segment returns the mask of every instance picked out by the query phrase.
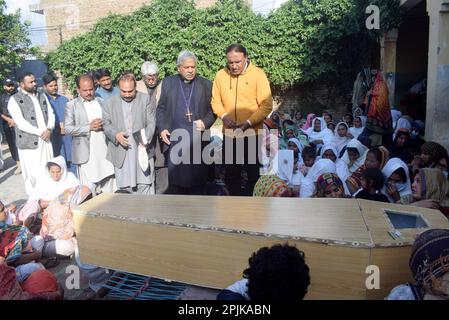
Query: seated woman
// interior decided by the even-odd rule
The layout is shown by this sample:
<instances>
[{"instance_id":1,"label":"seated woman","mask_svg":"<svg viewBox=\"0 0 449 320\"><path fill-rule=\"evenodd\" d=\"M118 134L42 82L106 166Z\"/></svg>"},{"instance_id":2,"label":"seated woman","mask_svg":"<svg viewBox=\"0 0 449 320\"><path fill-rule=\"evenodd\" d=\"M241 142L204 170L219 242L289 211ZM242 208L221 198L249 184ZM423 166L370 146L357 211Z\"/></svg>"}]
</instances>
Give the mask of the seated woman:
<instances>
[{"instance_id":1,"label":"seated woman","mask_svg":"<svg viewBox=\"0 0 449 320\"><path fill-rule=\"evenodd\" d=\"M0 211L0 259L6 264L12 267L16 268L17 277L20 282L24 281L34 271L44 268L42 264L38 262L41 260L41 252L43 243L34 237L25 226L10 225L6 223L6 217L4 211Z\"/></svg>"},{"instance_id":2,"label":"seated woman","mask_svg":"<svg viewBox=\"0 0 449 320\"><path fill-rule=\"evenodd\" d=\"M51 159L47 164L47 169L46 174L38 179L34 191L25 205L17 209L16 213L17 221L27 227L30 228L37 218L40 212L48 207L50 201L55 199L66 190L80 185L79 181L72 173L67 171L66 162L62 156Z\"/></svg>"},{"instance_id":3,"label":"seated woman","mask_svg":"<svg viewBox=\"0 0 449 320\"><path fill-rule=\"evenodd\" d=\"M289 120L285 120L282 125L283 127L281 131L281 136L279 140L279 149L282 150L286 150L288 147L288 143L289 139L293 138L297 138L299 136L299 132L296 126L293 121Z\"/></svg>"},{"instance_id":4,"label":"seated woman","mask_svg":"<svg viewBox=\"0 0 449 320\"><path fill-rule=\"evenodd\" d=\"M343 118L343 122L347 123L348 126L351 127L353 126L354 117L353 116L351 113L346 113Z\"/></svg>"},{"instance_id":5,"label":"seated woman","mask_svg":"<svg viewBox=\"0 0 449 320\"><path fill-rule=\"evenodd\" d=\"M337 129L335 134L330 143L332 145L336 148L337 152L337 156L339 157L342 151L347 145L351 139L348 134L348 132L349 128L347 124L343 122L341 122L337 124Z\"/></svg>"},{"instance_id":6,"label":"seated woman","mask_svg":"<svg viewBox=\"0 0 449 320\"><path fill-rule=\"evenodd\" d=\"M366 122L366 116L356 116L354 119L354 126L349 128L349 134L352 139L357 139L362 132L364 131Z\"/></svg>"},{"instance_id":7,"label":"seated woman","mask_svg":"<svg viewBox=\"0 0 449 320\"><path fill-rule=\"evenodd\" d=\"M313 126L313 121L316 117L316 115L312 113L310 113L307 115L306 122L301 126L301 130L305 132L310 128Z\"/></svg>"},{"instance_id":8,"label":"seated woman","mask_svg":"<svg viewBox=\"0 0 449 320\"><path fill-rule=\"evenodd\" d=\"M384 195L381 191L384 185L384 178L381 170L376 168L368 168L363 171L361 179L361 189L355 193L353 197L358 199L362 199L381 202L389 202L388 198Z\"/></svg>"},{"instance_id":9,"label":"seated woman","mask_svg":"<svg viewBox=\"0 0 449 320\"><path fill-rule=\"evenodd\" d=\"M315 194L316 188L316 183L318 179L322 174L329 173L336 173L336 167L335 163L328 159L320 159L312 167L307 175L302 181L300 188L300 198L307 198L311 197Z\"/></svg>"},{"instance_id":10,"label":"seated woman","mask_svg":"<svg viewBox=\"0 0 449 320\"><path fill-rule=\"evenodd\" d=\"M335 136L335 127L336 127L334 122L332 121L328 123L327 122L327 127Z\"/></svg>"},{"instance_id":11,"label":"seated woman","mask_svg":"<svg viewBox=\"0 0 449 320\"><path fill-rule=\"evenodd\" d=\"M0 257L0 300L62 300L64 292L61 286L59 286L55 277L52 273L44 269L38 270L32 273L24 282L20 283L17 278L15 269L6 265L5 260Z\"/></svg>"},{"instance_id":12,"label":"seated woman","mask_svg":"<svg viewBox=\"0 0 449 320\"><path fill-rule=\"evenodd\" d=\"M281 302L302 300L307 293L310 282L309 268L305 261L305 254L294 246L277 244L270 248L266 247L260 249L249 258L249 267L243 271L243 275L244 279L238 281L225 289L218 294L217 300L242 300L265 301L277 301Z\"/></svg>"},{"instance_id":13,"label":"seated woman","mask_svg":"<svg viewBox=\"0 0 449 320\"><path fill-rule=\"evenodd\" d=\"M393 143L388 149L390 153L390 157L393 158L399 158L407 164L410 164L413 160L413 156L410 152L408 146L408 142L410 139L410 135L409 131L403 130L398 130L394 138Z\"/></svg>"},{"instance_id":14,"label":"seated woman","mask_svg":"<svg viewBox=\"0 0 449 320\"><path fill-rule=\"evenodd\" d=\"M320 176L317 181L316 190L314 197L317 198L344 198L346 197L343 185L343 183L337 175L333 173L327 173Z\"/></svg>"},{"instance_id":15,"label":"seated woman","mask_svg":"<svg viewBox=\"0 0 449 320\"><path fill-rule=\"evenodd\" d=\"M77 186L70 189L65 190L57 199L50 202L43 215L42 223L42 227L40 231L40 238L44 240L44 245L42 251L43 258L54 258L58 256L68 257L74 254L77 243L75 236L75 231L71 209L73 207L87 200L91 195L90 189L85 186Z\"/></svg>"},{"instance_id":16,"label":"seated woman","mask_svg":"<svg viewBox=\"0 0 449 320\"><path fill-rule=\"evenodd\" d=\"M304 145L296 138L292 138L288 140L288 145L287 149L289 150L293 150L296 153L301 154L304 148ZM301 164L302 162L302 157L300 160Z\"/></svg>"},{"instance_id":17,"label":"seated woman","mask_svg":"<svg viewBox=\"0 0 449 320\"><path fill-rule=\"evenodd\" d=\"M447 157L448 153L446 149L441 145L435 142L430 141L425 143L421 147L421 153L420 157L416 157L412 162L412 172L413 172L420 168L431 168L435 167L438 161L439 160L445 157Z\"/></svg>"},{"instance_id":18,"label":"seated woman","mask_svg":"<svg viewBox=\"0 0 449 320\"><path fill-rule=\"evenodd\" d=\"M407 204L409 201L409 197L412 193L408 167L401 159L397 158L391 158L386 164L382 171L384 178L385 183L382 191L388 198L391 203Z\"/></svg>"},{"instance_id":19,"label":"seated woman","mask_svg":"<svg viewBox=\"0 0 449 320\"><path fill-rule=\"evenodd\" d=\"M292 150L280 150L273 161L272 169L271 167L270 174L274 174L283 180L287 184L290 189L292 196L298 197L301 183L304 177L300 171L298 163L299 159L299 153Z\"/></svg>"},{"instance_id":20,"label":"seated woman","mask_svg":"<svg viewBox=\"0 0 449 320\"><path fill-rule=\"evenodd\" d=\"M411 187L412 189L412 195L404 200L404 204L410 204L416 206L430 208L439 210L449 218L449 182L440 169L434 168L423 168L416 171L414 175L414 181Z\"/></svg>"},{"instance_id":21,"label":"seated woman","mask_svg":"<svg viewBox=\"0 0 449 320\"><path fill-rule=\"evenodd\" d=\"M253 196L256 197L292 197L291 189L288 187L287 183L276 175L261 175L254 187Z\"/></svg>"},{"instance_id":22,"label":"seated woman","mask_svg":"<svg viewBox=\"0 0 449 320\"><path fill-rule=\"evenodd\" d=\"M296 125L299 130L304 123L305 123L305 119L303 119L303 115L301 111L296 111L294 114L294 119L293 119Z\"/></svg>"},{"instance_id":23,"label":"seated woman","mask_svg":"<svg viewBox=\"0 0 449 320\"><path fill-rule=\"evenodd\" d=\"M306 133L308 137L309 143L313 144L317 149L318 150L325 144L331 143L334 136L332 132L327 127L327 125L323 118L315 118L313 122L313 127L309 128L306 132Z\"/></svg>"},{"instance_id":24,"label":"seated woman","mask_svg":"<svg viewBox=\"0 0 449 320\"><path fill-rule=\"evenodd\" d=\"M368 151L364 165L361 167L347 178L345 183L350 193L353 194L358 191L361 187L361 183L362 175L365 169L370 168L379 169L383 169L386 163L389 159L389 154L387 149L381 146L382 147L377 147L373 148Z\"/></svg>"},{"instance_id":25,"label":"seated woman","mask_svg":"<svg viewBox=\"0 0 449 320\"><path fill-rule=\"evenodd\" d=\"M449 230L441 229L433 229L422 232L416 239L412 247L409 265L411 271L415 282L414 284L410 283L400 285L392 289L386 300L449 300Z\"/></svg>"},{"instance_id":26,"label":"seated woman","mask_svg":"<svg viewBox=\"0 0 449 320\"><path fill-rule=\"evenodd\" d=\"M369 149L365 146L357 139L353 139L348 142L346 150L343 155L342 159L346 164L350 173L357 171L361 167L362 167L366 159L367 154Z\"/></svg>"},{"instance_id":27,"label":"seated woman","mask_svg":"<svg viewBox=\"0 0 449 320\"><path fill-rule=\"evenodd\" d=\"M342 159L338 158L338 153L336 148L332 145L326 145L322 148L321 153L321 158L324 159L328 159L334 162L336 166L336 173L340 179L342 181L346 181L346 180L350 175L349 171L346 164ZM344 185L345 193L349 195L351 195L350 194L349 190L345 184Z\"/></svg>"}]
</instances>

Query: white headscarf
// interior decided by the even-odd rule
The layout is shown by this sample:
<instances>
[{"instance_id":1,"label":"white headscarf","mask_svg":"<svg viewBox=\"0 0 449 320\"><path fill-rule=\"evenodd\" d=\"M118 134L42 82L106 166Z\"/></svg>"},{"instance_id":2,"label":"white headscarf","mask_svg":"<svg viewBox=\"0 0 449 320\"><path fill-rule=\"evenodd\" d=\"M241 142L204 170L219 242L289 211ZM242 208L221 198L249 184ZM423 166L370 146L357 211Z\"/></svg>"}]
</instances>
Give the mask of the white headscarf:
<instances>
[{"instance_id":1,"label":"white headscarf","mask_svg":"<svg viewBox=\"0 0 449 320\"><path fill-rule=\"evenodd\" d=\"M297 147L300 155L302 152L304 147L300 141L296 138L291 138L287 141L290 142L294 142Z\"/></svg>"},{"instance_id":2,"label":"white headscarf","mask_svg":"<svg viewBox=\"0 0 449 320\"><path fill-rule=\"evenodd\" d=\"M317 180L322 174L329 173L336 173L336 167L335 163L328 159L320 159L314 164L307 175L307 177L303 179L300 189L300 197L303 198L312 197L315 192L315 184Z\"/></svg>"},{"instance_id":3,"label":"white headscarf","mask_svg":"<svg viewBox=\"0 0 449 320\"><path fill-rule=\"evenodd\" d=\"M303 164L303 160L301 155L304 148L303 144L296 138L291 138L287 141L290 142L294 142L298 149L298 164Z\"/></svg>"},{"instance_id":4,"label":"white headscarf","mask_svg":"<svg viewBox=\"0 0 449 320\"><path fill-rule=\"evenodd\" d=\"M79 181L72 173L67 171L66 162L62 155L49 160L47 164L53 163L61 168L61 177L59 181L56 181L51 178L48 167L44 175L38 178L35 188L31 196L30 195L30 200L39 200L41 199L49 201L53 200L56 198L66 190L80 185Z\"/></svg>"},{"instance_id":5,"label":"white headscarf","mask_svg":"<svg viewBox=\"0 0 449 320\"><path fill-rule=\"evenodd\" d=\"M342 125L346 127L348 132L349 132L349 126L344 122L339 122L336 127L335 132L335 134L331 142L331 145L335 146L335 147L337 151L336 155L338 159L340 153L343 149L348 143L351 139L346 136L344 137L339 136L338 131L339 126Z\"/></svg>"},{"instance_id":6,"label":"white headscarf","mask_svg":"<svg viewBox=\"0 0 449 320\"><path fill-rule=\"evenodd\" d=\"M411 131L412 127L412 125L409 120L403 117L401 117L397 122L397 123L394 134L393 135L393 140L395 139L397 134L400 129L404 130L405 129L409 131Z\"/></svg>"},{"instance_id":7,"label":"white headscarf","mask_svg":"<svg viewBox=\"0 0 449 320\"><path fill-rule=\"evenodd\" d=\"M289 185L299 185L304 177L299 170L295 173L293 173L294 165L294 154L293 150L279 150L275 157L273 161L273 166L269 173L275 174Z\"/></svg>"},{"instance_id":8,"label":"white headscarf","mask_svg":"<svg viewBox=\"0 0 449 320\"><path fill-rule=\"evenodd\" d=\"M382 190L383 193L387 196L391 203L395 201L389 196L387 191L386 184L388 180L393 173L400 168L404 169L406 176L405 188L403 190L399 191L399 193L401 197L412 194L410 179L409 174L409 170L407 164L400 159L398 158L391 158L385 165L382 171L384 178L384 186Z\"/></svg>"},{"instance_id":9,"label":"white headscarf","mask_svg":"<svg viewBox=\"0 0 449 320\"><path fill-rule=\"evenodd\" d=\"M344 161L338 157L337 149L332 145L325 145L321 150L321 157L323 157L324 153L328 150L332 151L337 158L335 162L336 168L336 173L339 177L341 181L345 182L347 178L351 175L349 172L348 167ZM346 191L346 184L344 182L345 191Z\"/></svg>"},{"instance_id":10,"label":"white headscarf","mask_svg":"<svg viewBox=\"0 0 449 320\"><path fill-rule=\"evenodd\" d=\"M360 118L362 125L362 127L358 128L357 128L354 126L350 128L349 127L349 131L354 138L355 139L357 139L360 134L364 131L367 118L366 116L359 116L354 118Z\"/></svg>"},{"instance_id":11,"label":"white headscarf","mask_svg":"<svg viewBox=\"0 0 449 320\"><path fill-rule=\"evenodd\" d=\"M345 152L342 157L342 159L346 164L348 168L350 173L354 172L360 167L364 164L369 149L365 146L358 140L357 139L353 139L347 144L347 148ZM359 158L353 163L351 163L349 157L347 149L351 148L356 148L359 154Z\"/></svg>"},{"instance_id":12,"label":"white headscarf","mask_svg":"<svg viewBox=\"0 0 449 320\"><path fill-rule=\"evenodd\" d=\"M327 128L327 124L323 118L319 117L320 118L315 118L312 123L312 125L306 132L308 136L310 142L312 142L316 140L323 140L323 143L326 144L331 143L332 140L334 136L332 131L331 130ZM320 121L320 131L318 132L314 131L314 125L316 121Z\"/></svg>"}]
</instances>

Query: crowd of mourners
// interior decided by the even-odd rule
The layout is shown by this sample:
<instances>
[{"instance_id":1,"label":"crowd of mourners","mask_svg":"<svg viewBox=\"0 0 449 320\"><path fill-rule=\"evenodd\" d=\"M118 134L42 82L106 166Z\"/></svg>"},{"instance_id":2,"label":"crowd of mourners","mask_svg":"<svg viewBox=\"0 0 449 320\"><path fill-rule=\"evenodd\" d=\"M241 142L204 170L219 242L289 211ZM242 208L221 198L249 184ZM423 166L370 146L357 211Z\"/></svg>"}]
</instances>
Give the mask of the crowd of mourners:
<instances>
[{"instance_id":1,"label":"crowd of mourners","mask_svg":"<svg viewBox=\"0 0 449 320\"><path fill-rule=\"evenodd\" d=\"M161 80L155 62L145 62L142 66L142 80L138 81L132 72L124 72L115 87L109 71L103 69L81 75L76 80L78 97L70 101L58 93L57 79L52 75L43 76L43 93L38 92L34 74L28 73L22 76L18 92L12 80L6 79L0 107L3 131L12 157L17 163L16 174L23 174L28 200L22 205L0 203L0 299L63 299L64 291L52 273L46 270L55 266L61 258L75 258L79 267L88 277L96 297L104 295L102 285L115 273L80 262L71 208L103 192L150 194L242 195L258 197L355 198L436 209L449 218L448 152L441 144L424 140L424 122L415 115L413 96L401 98L400 111L390 108L388 89L381 71L371 70L366 79L369 85L366 91L355 89L359 103L338 121L330 112L302 114L299 110L291 115L281 110L273 111L270 87L265 73L250 62L245 48L237 44L226 49L227 67L217 72L214 83L196 74L197 57L190 51L181 51L177 61L178 74ZM243 279L219 293L218 299L292 300L305 298L310 281L309 272L304 253L293 246L286 244L260 249L251 256ZM167 155L177 142L169 138L174 129L184 128L192 137L195 130L202 132L212 127L217 117L223 121L223 129L263 130L264 161L254 164L207 165L175 164ZM420 234L414 245L409 265L417 283L401 285L391 292L389 299L449 298L449 230L430 230ZM237 145L235 136L230 138L223 132L212 139L224 155L227 151L225 140L233 139L233 148Z\"/></svg>"}]
</instances>

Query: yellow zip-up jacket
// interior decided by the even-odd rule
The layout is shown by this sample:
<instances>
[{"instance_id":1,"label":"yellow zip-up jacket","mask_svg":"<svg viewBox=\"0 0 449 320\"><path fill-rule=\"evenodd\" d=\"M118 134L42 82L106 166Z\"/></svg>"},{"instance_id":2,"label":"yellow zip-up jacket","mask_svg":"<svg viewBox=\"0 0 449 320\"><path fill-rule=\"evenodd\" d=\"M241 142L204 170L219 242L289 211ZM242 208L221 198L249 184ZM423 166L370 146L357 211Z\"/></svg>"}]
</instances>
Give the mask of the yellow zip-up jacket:
<instances>
[{"instance_id":1,"label":"yellow zip-up jacket","mask_svg":"<svg viewBox=\"0 0 449 320\"><path fill-rule=\"evenodd\" d=\"M225 114L229 115L235 122L239 124L249 119L253 129L261 129L265 118L272 112L273 103L271 91L268 79L264 71L251 63L250 62L245 71L238 76L232 76L226 67L217 72L213 83L212 96L212 108L215 114L221 118ZM228 129L223 126L223 130Z\"/></svg>"}]
</instances>

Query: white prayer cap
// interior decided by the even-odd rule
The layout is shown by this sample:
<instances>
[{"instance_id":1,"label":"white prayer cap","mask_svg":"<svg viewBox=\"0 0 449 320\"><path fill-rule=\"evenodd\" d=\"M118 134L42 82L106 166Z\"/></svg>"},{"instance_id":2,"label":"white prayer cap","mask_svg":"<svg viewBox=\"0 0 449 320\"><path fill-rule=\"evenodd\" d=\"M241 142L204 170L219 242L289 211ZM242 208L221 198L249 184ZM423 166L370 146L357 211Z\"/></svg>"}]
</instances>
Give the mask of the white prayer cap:
<instances>
[{"instance_id":1,"label":"white prayer cap","mask_svg":"<svg viewBox=\"0 0 449 320\"><path fill-rule=\"evenodd\" d=\"M146 61L142 64L141 69L142 76L143 75L155 75L159 73L157 65L153 62Z\"/></svg>"}]
</instances>

